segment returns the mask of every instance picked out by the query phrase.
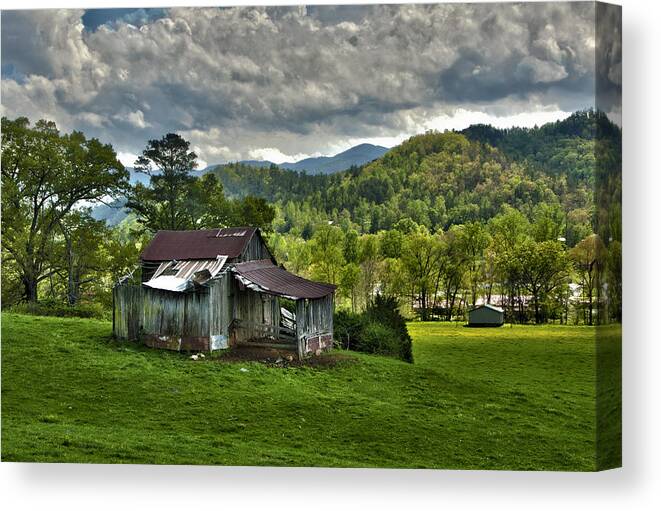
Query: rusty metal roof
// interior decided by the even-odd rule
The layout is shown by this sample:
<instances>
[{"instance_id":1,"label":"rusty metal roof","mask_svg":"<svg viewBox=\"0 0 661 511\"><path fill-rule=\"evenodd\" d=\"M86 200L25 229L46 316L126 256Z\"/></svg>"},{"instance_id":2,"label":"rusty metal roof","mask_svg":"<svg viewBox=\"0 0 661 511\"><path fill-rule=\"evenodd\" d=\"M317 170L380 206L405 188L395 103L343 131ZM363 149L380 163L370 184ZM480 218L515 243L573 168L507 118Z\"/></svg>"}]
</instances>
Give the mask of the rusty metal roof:
<instances>
[{"instance_id":1,"label":"rusty metal roof","mask_svg":"<svg viewBox=\"0 0 661 511\"><path fill-rule=\"evenodd\" d=\"M255 260L236 264L233 269L239 280L250 287L250 284L257 286L259 291L295 299L316 299L330 295L335 291L336 286L329 284L311 281L291 273L281 267L277 266L270 260Z\"/></svg>"},{"instance_id":2,"label":"rusty metal roof","mask_svg":"<svg viewBox=\"0 0 661 511\"><path fill-rule=\"evenodd\" d=\"M144 261L164 261L175 260L214 259L219 255L224 255L231 259L239 256L257 230L253 227L235 227L229 228L182 231L158 231L148 246L143 251L140 258Z\"/></svg>"}]
</instances>

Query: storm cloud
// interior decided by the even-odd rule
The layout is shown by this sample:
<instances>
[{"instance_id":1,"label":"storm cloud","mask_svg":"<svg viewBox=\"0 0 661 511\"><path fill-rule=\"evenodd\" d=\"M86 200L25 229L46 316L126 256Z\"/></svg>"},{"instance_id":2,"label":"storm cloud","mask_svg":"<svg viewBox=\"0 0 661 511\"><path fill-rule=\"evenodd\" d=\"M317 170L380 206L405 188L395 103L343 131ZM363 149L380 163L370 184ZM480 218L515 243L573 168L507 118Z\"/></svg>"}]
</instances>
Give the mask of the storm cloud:
<instances>
[{"instance_id":1,"label":"storm cloud","mask_svg":"<svg viewBox=\"0 0 661 511\"><path fill-rule=\"evenodd\" d=\"M550 111L569 112L594 105L595 49L595 12L593 3L530 3L526 4L470 4L204 8L176 8L125 15L98 25L83 24L83 10L4 11L2 17L2 115L55 119L63 130L79 129L114 144L120 152L138 154L148 139L175 130L190 139L205 162L216 162L249 157L266 148L288 155L324 153L345 148L353 141L386 139L425 130L437 119L452 118L456 111L475 111L497 116ZM617 70L604 74L617 82Z\"/></svg>"}]
</instances>

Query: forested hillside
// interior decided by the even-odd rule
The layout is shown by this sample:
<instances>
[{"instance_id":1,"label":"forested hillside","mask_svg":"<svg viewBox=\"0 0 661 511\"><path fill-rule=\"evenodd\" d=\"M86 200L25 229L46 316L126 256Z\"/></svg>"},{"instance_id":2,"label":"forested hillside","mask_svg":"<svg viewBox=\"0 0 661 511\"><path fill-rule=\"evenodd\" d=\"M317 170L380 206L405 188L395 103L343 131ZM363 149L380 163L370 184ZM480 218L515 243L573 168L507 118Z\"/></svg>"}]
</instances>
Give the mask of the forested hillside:
<instances>
[{"instance_id":1,"label":"forested hillside","mask_svg":"<svg viewBox=\"0 0 661 511\"><path fill-rule=\"evenodd\" d=\"M374 162L333 175L308 175L280 169L276 166L256 168L241 164L220 166L214 170L228 194L237 196L256 195L279 204L281 213L275 227L278 232L298 234L308 239L321 220L333 221L345 227L351 226L364 234L390 229L401 220L412 221L433 231L472 221L486 221L498 214L506 204L520 211L530 220L541 214L552 216L562 227L559 233L571 247L592 231L594 215L595 140L598 124L605 133L609 152L620 152L620 130L594 111L583 111L574 114L565 120L530 129L521 128L499 129L483 125L472 126L460 132L430 132L413 137Z\"/></svg>"}]
</instances>

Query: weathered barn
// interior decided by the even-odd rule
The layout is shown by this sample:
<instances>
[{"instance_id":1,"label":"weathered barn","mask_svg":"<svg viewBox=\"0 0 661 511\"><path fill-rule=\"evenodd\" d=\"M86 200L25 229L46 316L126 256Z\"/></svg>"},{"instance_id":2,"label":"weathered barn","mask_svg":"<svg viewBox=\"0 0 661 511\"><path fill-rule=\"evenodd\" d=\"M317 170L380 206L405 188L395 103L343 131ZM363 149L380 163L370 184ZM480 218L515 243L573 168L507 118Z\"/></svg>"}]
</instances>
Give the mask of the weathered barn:
<instances>
[{"instance_id":1,"label":"weathered barn","mask_svg":"<svg viewBox=\"0 0 661 511\"><path fill-rule=\"evenodd\" d=\"M476 307L468 311L468 318L469 316L468 326L479 327L495 327L502 326L504 322L504 310L491 304L485 304Z\"/></svg>"},{"instance_id":2,"label":"weathered barn","mask_svg":"<svg viewBox=\"0 0 661 511\"><path fill-rule=\"evenodd\" d=\"M330 349L333 341L333 314L335 286L306 280L287 271L276 263L258 229L245 227L190 231L159 231L141 254L142 285L120 283L113 288L113 333L119 339L140 340L150 347L189 351L209 351L243 345L294 350L301 358Z\"/></svg>"}]
</instances>

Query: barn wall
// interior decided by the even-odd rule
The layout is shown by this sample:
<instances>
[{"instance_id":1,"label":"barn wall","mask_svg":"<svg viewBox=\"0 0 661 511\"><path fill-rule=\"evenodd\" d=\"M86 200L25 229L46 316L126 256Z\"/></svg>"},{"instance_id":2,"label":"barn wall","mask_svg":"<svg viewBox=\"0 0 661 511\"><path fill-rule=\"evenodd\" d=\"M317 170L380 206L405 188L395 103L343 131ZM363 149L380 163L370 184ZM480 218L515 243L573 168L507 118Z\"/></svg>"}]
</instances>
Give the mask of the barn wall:
<instances>
[{"instance_id":1,"label":"barn wall","mask_svg":"<svg viewBox=\"0 0 661 511\"><path fill-rule=\"evenodd\" d=\"M244 262L253 260L268 259L272 259L272 256L268 248L261 235L257 232L252 237L248 243L240 257L238 258L238 262Z\"/></svg>"},{"instance_id":2,"label":"barn wall","mask_svg":"<svg viewBox=\"0 0 661 511\"><path fill-rule=\"evenodd\" d=\"M230 318L228 287L228 279L226 275L210 282L208 287L189 293L177 293L136 286L123 285L113 288L113 332L116 338L128 340L141 340L150 347L177 350L208 351L227 347Z\"/></svg>"},{"instance_id":3,"label":"barn wall","mask_svg":"<svg viewBox=\"0 0 661 511\"><path fill-rule=\"evenodd\" d=\"M178 293L145 288L143 300L142 315L142 333L141 337L148 346L167 349L182 350L195 350L206 351L210 349L209 340L210 327L209 300L209 292L205 290L189 293Z\"/></svg>"},{"instance_id":4,"label":"barn wall","mask_svg":"<svg viewBox=\"0 0 661 511\"><path fill-rule=\"evenodd\" d=\"M232 299L234 324L233 329L233 341L237 343L243 343L250 340L261 339L271 336L277 338L279 334L280 320L280 309L278 297L248 289L239 289L238 283L234 280L234 290Z\"/></svg>"},{"instance_id":5,"label":"barn wall","mask_svg":"<svg viewBox=\"0 0 661 511\"><path fill-rule=\"evenodd\" d=\"M333 344L333 306L334 298L332 294L322 298L313 300L307 300L301 299L297 301L296 321L299 356L303 357L323 351L331 349Z\"/></svg>"},{"instance_id":6,"label":"barn wall","mask_svg":"<svg viewBox=\"0 0 661 511\"><path fill-rule=\"evenodd\" d=\"M140 321L142 310L143 290L142 286L128 285L122 285L113 287L113 335L117 338L123 340L138 340L140 333Z\"/></svg>"},{"instance_id":7,"label":"barn wall","mask_svg":"<svg viewBox=\"0 0 661 511\"><path fill-rule=\"evenodd\" d=\"M211 350L226 348L228 347L230 316L231 310L229 285L230 287L230 276L226 273L211 281L209 287L210 336L211 346Z\"/></svg>"}]
</instances>

